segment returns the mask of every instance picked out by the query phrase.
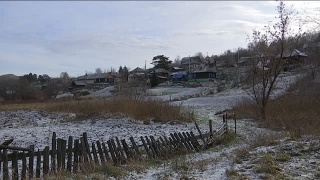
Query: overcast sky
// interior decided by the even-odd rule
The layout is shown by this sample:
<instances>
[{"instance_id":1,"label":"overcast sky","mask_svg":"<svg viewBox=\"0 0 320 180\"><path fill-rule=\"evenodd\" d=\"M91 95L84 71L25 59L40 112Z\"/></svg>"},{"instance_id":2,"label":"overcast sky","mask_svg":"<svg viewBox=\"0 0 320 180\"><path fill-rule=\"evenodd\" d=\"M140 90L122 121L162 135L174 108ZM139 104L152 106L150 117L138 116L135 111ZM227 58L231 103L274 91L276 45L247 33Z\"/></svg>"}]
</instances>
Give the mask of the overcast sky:
<instances>
[{"instance_id":1,"label":"overcast sky","mask_svg":"<svg viewBox=\"0 0 320 180\"><path fill-rule=\"evenodd\" d=\"M31 72L39 75L47 74L52 77L58 77L61 72L66 72L73 77L85 74L87 72L95 72L96 67L108 71L111 67L117 70L121 64L132 69L144 66L146 60L147 67L152 67L151 61L154 56L163 54L173 60L179 55L181 58L201 52L205 55L218 55L229 49L247 46L247 34L251 34L253 29L262 27L275 19L277 2L269 1L204 1L200 2L192 1L157 1L153 2L125 1L116 2L98 1L72 1L66 2L38 1L32 2L15 1L11 2L0 2L0 74L10 74L23 75ZM294 4L296 9L313 8L320 8L320 2L297 2L289 1L285 4Z\"/></svg>"}]
</instances>

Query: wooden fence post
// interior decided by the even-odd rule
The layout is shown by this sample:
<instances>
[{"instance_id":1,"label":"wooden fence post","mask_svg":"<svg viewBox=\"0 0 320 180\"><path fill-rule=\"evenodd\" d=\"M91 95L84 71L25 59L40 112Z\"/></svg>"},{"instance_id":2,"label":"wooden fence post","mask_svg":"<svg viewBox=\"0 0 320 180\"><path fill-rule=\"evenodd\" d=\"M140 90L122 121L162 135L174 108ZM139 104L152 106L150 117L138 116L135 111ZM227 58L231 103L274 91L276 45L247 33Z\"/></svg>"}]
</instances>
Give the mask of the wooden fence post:
<instances>
[{"instance_id":1,"label":"wooden fence post","mask_svg":"<svg viewBox=\"0 0 320 180\"><path fill-rule=\"evenodd\" d=\"M34 169L33 167L34 163L34 145L31 145L30 147L29 145L29 149L33 150L29 152L29 171L28 169L29 173L29 179L33 179Z\"/></svg>"},{"instance_id":2,"label":"wooden fence post","mask_svg":"<svg viewBox=\"0 0 320 180\"><path fill-rule=\"evenodd\" d=\"M7 149L3 149L2 159L3 163L3 180L5 180L9 179L8 163L8 158Z\"/></svg>"},{"instance_id":3,"label":"wooden fence post","mask_svg":"<svg viewBox=\"0 0 320 180\"><path fill-rule=\"evenodd\" d=\"M67 159L67 170L70 172L72 172L72 160L73 144L73 137L71 136L69 136L68 143L68 150L67 154L68 152Z\"/></svg>"},{"instance_id":4,"label":"wooden fence post","mask_svg":"<svg viewBox=\"0 0 320 180\"><path fill-rule=\"evenodd\" d=\"M49 146L46 146L43 153L43 174L44 176L49 173Z\"/></svg>"},{"instance_id":5,"label":"wooden fence post","mask_svg":"<svg viewBox=\"0 0 320 180\"><path fill-rule=\"evenodd\" d=\"M76 173L78 171L79 157L79 139L75 139L77 140L74 140L74 158L73 169L73 173Z\"/></svg>"},{"instance_id":6,"label":"wooden fence post","mask_svg":"<svg viewBox=\"0 0 320 180\"><path fill-rule=\"evenodd\" d=\"M21 176L21 180L26 180L26 172L27 166L26 157L26 153L23 152L22 159L22 167Z\"/></svg>"},{"instance_id":7,"label":"wooden fence post","mask_svg":"<svg viewBox=\"0 0 320 180\"><path fill-rule=\"evenodd\" d=\"M17 151L13 151L12 156L13 154L12 159L12 180L18 180L19 176L18 169L18 162Z\"/></svg>"},{"instance_id":8,"label":"wooden fence post","mask_svg":"<svg viewBox=\"0 0 320 180\"><path fill-rule=\"evenodd\" d=\"M40 178L41 170L41 152L38 148L37 155L36 170L36 178Z\"/></svg>"},{"instance_id":9,"label":"wooden fence post","mask_svg":"<svg viewBox=\"0 0 320 180\"><path fill-rule=\"evenodd\" d=\"M52 170L55 174L56 170L56 152L57 146L56 148L57 144L56 138L56 134L57 133L53 132L52 139L52 144L51 159L51 172Z\"/></svg>"},{"instance_id":10,"label":"wooden fence post","mask_svg":"<svg viewBox=\"0 0 320 180\"><path fill-rule=\"evenodd\" d=\"M86 132L84 132L83 135L83 139L85 144L87 155L90 161L92 161L93 160L91 155L90 148L88 141L88 137Z\"/></svg>"}]
</instances>

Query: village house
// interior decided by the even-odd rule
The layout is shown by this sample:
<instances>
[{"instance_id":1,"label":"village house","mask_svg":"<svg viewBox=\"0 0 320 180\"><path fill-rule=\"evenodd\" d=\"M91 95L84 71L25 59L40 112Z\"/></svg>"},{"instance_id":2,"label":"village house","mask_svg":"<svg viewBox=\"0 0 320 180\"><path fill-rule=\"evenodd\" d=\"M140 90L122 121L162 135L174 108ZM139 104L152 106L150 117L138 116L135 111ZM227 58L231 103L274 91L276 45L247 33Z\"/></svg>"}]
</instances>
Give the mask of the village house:
<instances>
[{"instance_id":1,"label":"village house","mask_svg":"<svg viewBox=\"0 0 320 180\"><path fill-rule=\"evenodd\" d=\"M185 57L181 59L181 67L187 71L187 72L191 72L196 69L200 68L202 64L203 65L204 64L199 56L195 56L193 57Z\"/></svg>"}]
</instances>

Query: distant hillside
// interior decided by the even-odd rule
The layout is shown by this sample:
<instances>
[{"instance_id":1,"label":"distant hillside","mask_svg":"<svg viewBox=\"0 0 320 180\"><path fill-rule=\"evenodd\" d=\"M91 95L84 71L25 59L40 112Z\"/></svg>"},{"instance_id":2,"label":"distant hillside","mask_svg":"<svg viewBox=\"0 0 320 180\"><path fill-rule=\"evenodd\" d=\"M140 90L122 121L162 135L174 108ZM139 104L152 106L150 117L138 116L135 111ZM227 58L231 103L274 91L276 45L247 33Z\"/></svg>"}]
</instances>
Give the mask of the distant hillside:
<instances>
[{"instance_id":1,"label":"distant hillside","mask_svg":"<svg viewBox=\"0 0 320 180\"><path fill-rule=\"evenodd\" d=\"M0 77L0 81L5 80L9 80L18 79L18 76L17 76L13 74L4 74L6 75L1 75Z\"/></svg>"}]
</instances>

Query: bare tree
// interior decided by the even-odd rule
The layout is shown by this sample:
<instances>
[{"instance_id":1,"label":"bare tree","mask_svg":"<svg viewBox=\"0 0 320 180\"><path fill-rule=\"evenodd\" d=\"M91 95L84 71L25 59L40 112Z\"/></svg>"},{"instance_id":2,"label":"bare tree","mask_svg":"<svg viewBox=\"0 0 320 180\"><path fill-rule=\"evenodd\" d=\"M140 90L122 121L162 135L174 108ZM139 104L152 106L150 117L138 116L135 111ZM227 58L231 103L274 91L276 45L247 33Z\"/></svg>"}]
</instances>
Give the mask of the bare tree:
<instances>
[{"instance_id":1,"label":"bare tree","mask_svg":"<svg viewBox=\"0 0 320 180\"><path fill-rule=\"evenodd\" d=\"M97 74L102 73L102 72L101 68L96 68L95 71Z\"/></svg>"},{"instance_id":2,"label":"bare tree","mask_svg":"<svg viewBox=\"0 0 320 180\"><path fill-rule=\"evenodd\" d=\"M268 103L270 99L270 95L274 89L276 85L277 80L287 62L283 59L285 51L292 51L296 44L297 43L288 43L287 38L291 36L292 31L290 28L290 21L294 14L294 10L288 10L285 5L284 2L280 1L277 7L278 15L276 18L276 22L271 26L265 26L265 29L263 33L257 30L253 30L252 38L249 37L249 49L256 58L256 62L254 63L253 68L249 77L251 90L249 94L255 101L260 111L262 120L266 120L266 110ZM300 35L293 36L296 41L299 39Z\"/></svg>"}]
</instances>

